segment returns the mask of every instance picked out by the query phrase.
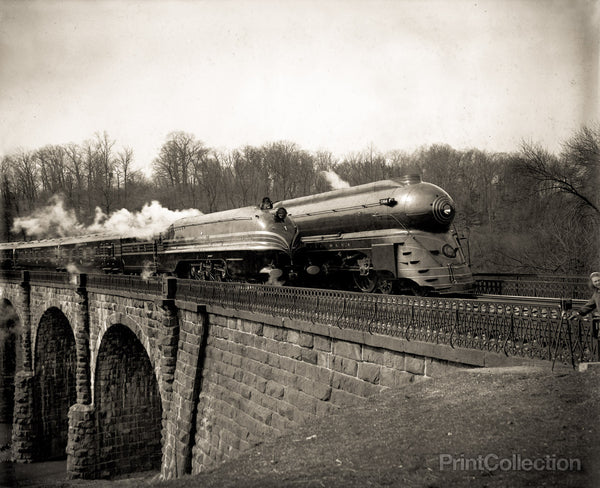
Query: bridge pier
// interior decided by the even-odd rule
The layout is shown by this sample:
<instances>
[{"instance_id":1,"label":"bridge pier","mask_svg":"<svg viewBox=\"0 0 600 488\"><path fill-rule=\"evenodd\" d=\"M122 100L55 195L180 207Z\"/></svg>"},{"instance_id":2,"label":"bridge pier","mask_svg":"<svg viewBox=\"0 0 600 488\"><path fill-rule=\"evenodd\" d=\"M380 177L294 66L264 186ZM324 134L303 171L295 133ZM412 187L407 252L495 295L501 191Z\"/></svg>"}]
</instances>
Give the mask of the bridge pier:
<instances>
[{"instance_id":1,"label":"bridge pier","mask_svg":"<svg viewBox=\"0 0 600 488\"><path fill-rule=\"evenodd\" d=\"M33 388L34 374L32 370L31 335L31 295L30 276L28 271L22 271L21 280L19 287L19 295L17 299L17 305L21 311L20 322L21 328L19 346L17 350L17 371L15 375L13 423L12 434L12 455L14 461L23 463L32 462L34 449L33 440Z\"/></svg>"},{"instance_id":2,"label":"bridge pier","mask_svg":"<svg viewBox=\"0 0 600 488\"><path fill-rule=\"evenodd\" d=\"M34 444L33 439L33 399L34 395L33 391L34 375L32 371L18 371L15 376L15 383L14 406L12 436L12 454L14 462L28 463L33 461Z\"/></svg>"},{"instance_id":3,"label":"bridge pier","mask_svg":"<svg viewBox=\"0 0 600 488\"><path fill-rule=\"evenodd\" d=\"M163 311L163 342L166 349L162 357L168 368L162 370L167 372L168 376L163 375L163 381L170 386L168 394L169 404L163 410L163 456L161 466L161 478L172 479L191 473L192 461L192 451L197 413L197 400L200 390L207 325L206 308L200 305L187 303L182 307L177 307L173 299L168 298L161 301L160 305ZM176 329L178 333L168 333ZM176 285L173 280L170 285ZM178 318L181 314L181 324Z\"/></svg>"},{"instance_id":4,"label":"bridge pier","mask_svg":"<svg viewBox=\"0 0 600 488\"><path fill-rule=\"evenodd\" d=\"M97 450L95 419L95 409L93 405L87 404L75 403L69 410L69 421L68 444L66 449L67 455L67 472L70 478L91 479L96 478Z\"/></svg>"},{"instance_id":5,"label":"bridge pier","mask_svg":"<svg viewBox=\"0 0 600 488\"><path fill-rule=\"evenodd\" d=\"M77 275L75 330L76 352L76 389L77 403L70 407L68 415L68 439L66 451L67 455L67 471L70 478L92 479L96 477L96 444L95 410L91 402L90 370L89 317L89 309L87 289L87 275L81 274Z\"/></svg>"},{"instance_id":6,"label":"bridge pier","mask_svg":"<svg viewBox=\"0 0 600 488\"><path fill-rule=\"evenodd\" d=\"M89 339L90 335L89 328L89 313L88 296L86 287L87 281L87 275L81 274L77 276L76 303L76 312L74 328L75 330L76 352L76 391L78 404L87 404L91 403L90 379L90 348Z\"/></svg>"}]
</instances>

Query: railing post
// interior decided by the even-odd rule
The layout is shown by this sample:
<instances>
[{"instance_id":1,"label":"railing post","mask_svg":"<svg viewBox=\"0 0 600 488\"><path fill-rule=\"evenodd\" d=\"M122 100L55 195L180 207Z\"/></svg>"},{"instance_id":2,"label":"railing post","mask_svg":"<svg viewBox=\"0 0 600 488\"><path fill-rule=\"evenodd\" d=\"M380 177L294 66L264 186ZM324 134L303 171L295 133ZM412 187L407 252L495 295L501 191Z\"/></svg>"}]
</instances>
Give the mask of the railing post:
<instances>
[{"instance_id":1,"label":"railing post","mask_svg":"<svg viewBox=\"0 0 600 488\"><path fill-rule=\"evenodd\" d=\"M177 288L177 279L174 277L163 277L162 287L162 291L163 299L175 299Z\"/></svg>"},{"instance_id":2,"label":"railing post","mask_svg":"<svg viewBox=\"0 0 600 488\"><path fill-rule=\"evenodd\" d=\"M591 361L600 361L600 335L599 331L600 327L600 318L592 318L591 328L592 354ZM595 348L595 354L593 353Z\"/></svg>"},{"instance_id":3,"label":"railing post","mask_svg":"<svg viewBox=\"0 0 600 488\"><path fill-rule=\"evenodd\" d=\"M571 299L561 299L560 304L560 305L562 311L567 311L572 309L572 304L573 304Z\"/></svg>"}]
</instances>

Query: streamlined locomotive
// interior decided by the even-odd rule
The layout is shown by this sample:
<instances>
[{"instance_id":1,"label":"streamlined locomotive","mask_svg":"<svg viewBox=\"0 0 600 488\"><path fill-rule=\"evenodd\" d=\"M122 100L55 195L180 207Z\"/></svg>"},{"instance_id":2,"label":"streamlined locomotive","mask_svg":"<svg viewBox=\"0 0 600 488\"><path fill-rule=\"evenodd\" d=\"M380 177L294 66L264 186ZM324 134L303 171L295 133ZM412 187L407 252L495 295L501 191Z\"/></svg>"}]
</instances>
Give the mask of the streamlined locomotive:
<instances>
[{"instance_id":1,"label":"streamlined locomotive","mask_svg":"<svg viewBox=\"0 0 600 488\"><path fill-rule=\"evenodd\" d=\"M426 294L430 292L445 293L468 292L473 288L474 281L456 232L451 225L455 215L455 205L451 197L440 187L421 181L420 175L408 175L403 177L386 180L281 202L299 229L294 256L295 263L302 271L301 277L322 283L333 282L336 287L353 281L358 289L367 292Z\"/></svg>"}]
</instances>

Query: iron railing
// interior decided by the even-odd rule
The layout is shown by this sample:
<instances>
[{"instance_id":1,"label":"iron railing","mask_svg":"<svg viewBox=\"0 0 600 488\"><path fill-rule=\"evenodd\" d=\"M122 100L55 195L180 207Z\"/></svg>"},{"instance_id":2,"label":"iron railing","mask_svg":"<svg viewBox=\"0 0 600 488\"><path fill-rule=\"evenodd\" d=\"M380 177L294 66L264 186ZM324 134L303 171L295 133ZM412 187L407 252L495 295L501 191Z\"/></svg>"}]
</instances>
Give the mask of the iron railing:
<instances>
[{"instance_id":1,"label":"iron railing","mask_svg":"<svg viewBox=\"0 0 600 488\"><path fill-rule=\"evenodd\" d=\"M13 282L17 282L22 280L23 275L22 271L9 269L1 269L0 267L0 280L4 281Z\"/></svg>"},{"instance_id":2,"label":"iron railing","mask_svg":"<svg viewBox=\"0 0 600 488\"><path fill-rule=\"evenodd\" d=\"M475 292L479 294L491 294L516 296L545 297L572 299L588 299L592 293L589 287L589 281L588 277L573 276L500 274L474 273L475 283Z\"/></svg>"},{"instance_id":3,"label":"iron railing","mask_svg":"<svg viewBox=\"0 0 600 488\"><path fill-rule=\"evenodd\" d=\"M61 286L76 282L76 275L70 275L66 273L46 271L9 270L4 269L0 269L0 281L15 282L33 282L37 283L57 286Z\"/></svg>"},{"instance_id":4,"label":"iron railing","mask_svg":"<svg viewBox=\"0 0 600 488\"><path fill-rule=\"evenodd\" d=\"M179 280L177 284L177 298L236 309L327 324L334 326L431 343L489 351L524 358L548 360L574 364L598 359L598 335L591 320L583 319L568 321L565 311L557 304L543 305L524 302L501 303L478 300L366 294L340 291L262 286L249 284L201 282Z\"/></svg>"},{"instance_id":5,"label":"iron railing","mask_svg":"<svg viewBox=\"0 0 600 488\"><path fill-rule=\"evenodd\" d=\"M133 275L88 274L87 277L87 287L91 289L110 290L126 291L144 294L149 294L153 296L160 296L162 292L163 283L161 279L154 277L146 279Z\"/></svg>"},{"instance_id":6,"label":"iron railing","mask_svg":"<svg viewBox=\"0 0 600 488\"><path fill-rule=\"evenodd\" d=\"M209 282L170 279L169 283L157 278L145 279L135 276L90 274L84 280L80 274L78 280L92 290L121 290L159 297L169 293L169 298L305 321L417 341L488 351L518 357L554 361L571 364L599 359L597 322L587 319L566 320L566 311L557 303L544 304L512 301L506 303L476 299L461 299L368 294L329 290L267 286L243 283ZM72 282L68 274L31 272L28 278L31 282L63 284ZM7 281L23 280L21 273L1 272L0 279Z\"/></svg>"}]
</instances>

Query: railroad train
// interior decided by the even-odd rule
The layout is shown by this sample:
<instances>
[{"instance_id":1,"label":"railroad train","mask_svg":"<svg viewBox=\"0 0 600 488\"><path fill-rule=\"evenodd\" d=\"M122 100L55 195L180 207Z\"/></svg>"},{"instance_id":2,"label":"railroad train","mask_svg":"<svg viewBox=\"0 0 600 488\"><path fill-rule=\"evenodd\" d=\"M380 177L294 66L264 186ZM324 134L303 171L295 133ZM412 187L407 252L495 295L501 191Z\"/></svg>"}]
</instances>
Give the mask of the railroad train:
<instances>
[{"instance_id":1,"label":"railroad train","mask_svg":"<svg viewBox=\"0 0 600 488\"><path fill-rule=\"evenodd\" d=\"M266 197L260 205L247 207L180 219L152 239L139 239L134 236L101 234L23 242L0 243L0 267L12 269L46 269L82 272L169 275L185 278L214 281L231 281L354 289L367 292L424 294L451 294L469 292L473 287L474 281L456 232L451 229L456 210L453 200L442 188L422 181L417 174L273 203Z\"/></svg>"}]
</instances>

